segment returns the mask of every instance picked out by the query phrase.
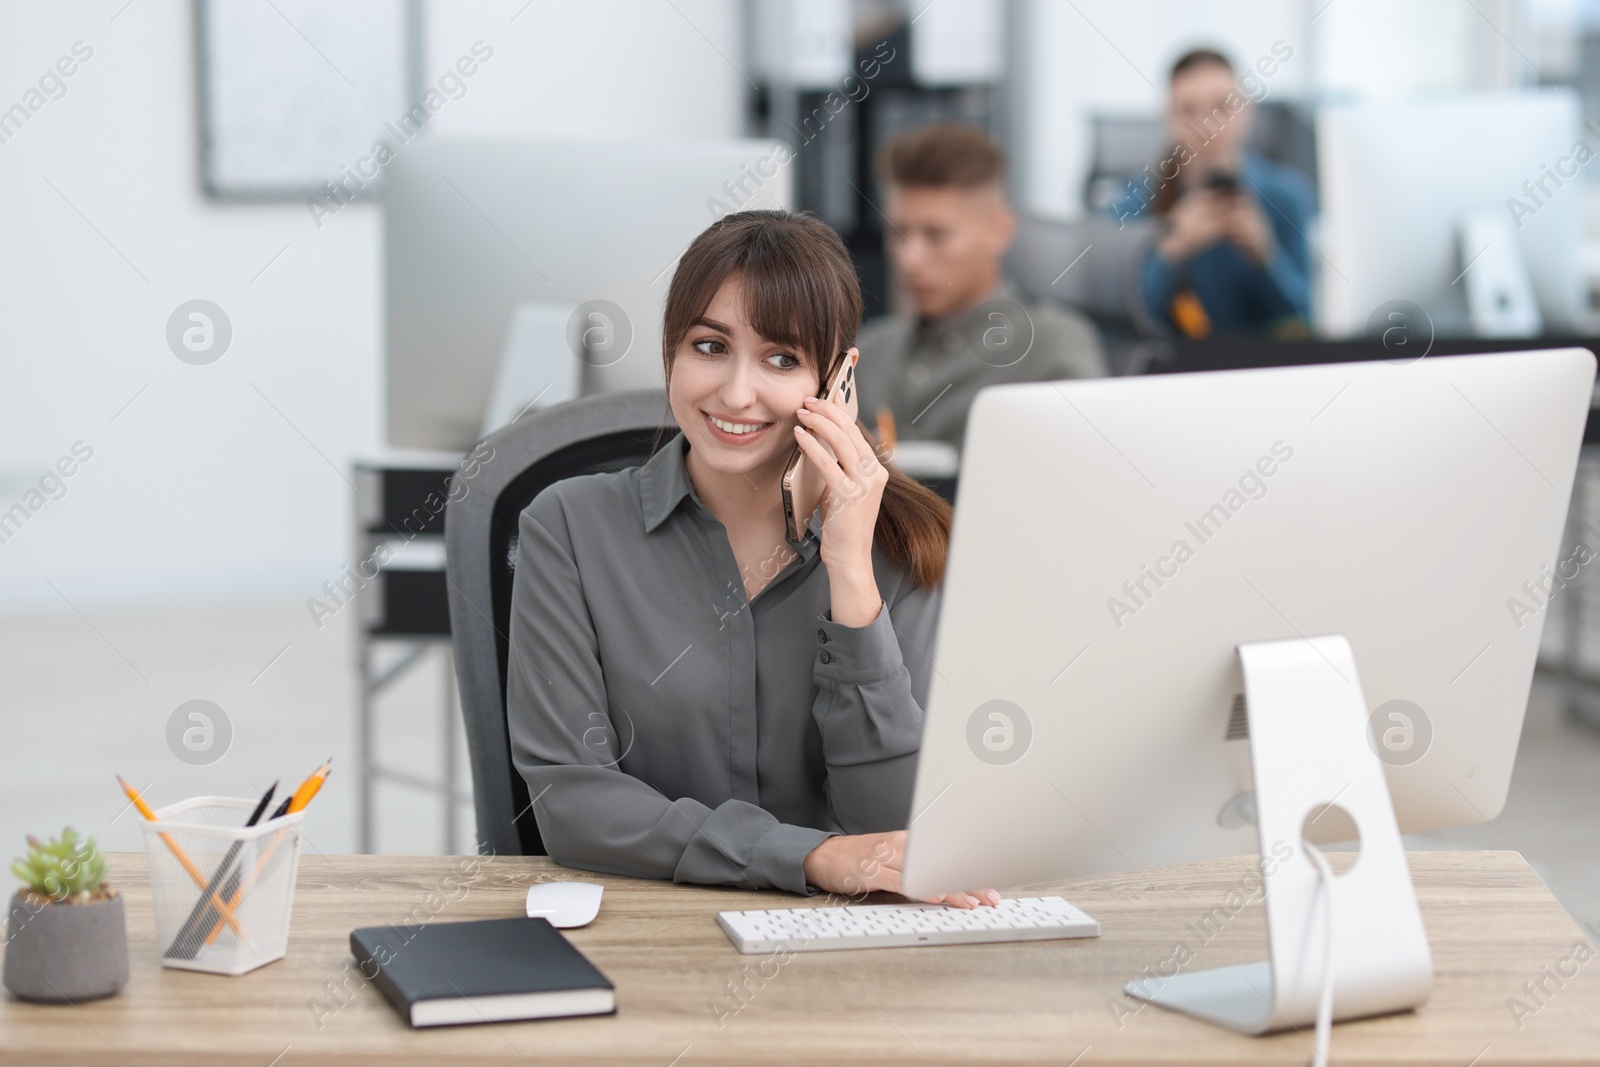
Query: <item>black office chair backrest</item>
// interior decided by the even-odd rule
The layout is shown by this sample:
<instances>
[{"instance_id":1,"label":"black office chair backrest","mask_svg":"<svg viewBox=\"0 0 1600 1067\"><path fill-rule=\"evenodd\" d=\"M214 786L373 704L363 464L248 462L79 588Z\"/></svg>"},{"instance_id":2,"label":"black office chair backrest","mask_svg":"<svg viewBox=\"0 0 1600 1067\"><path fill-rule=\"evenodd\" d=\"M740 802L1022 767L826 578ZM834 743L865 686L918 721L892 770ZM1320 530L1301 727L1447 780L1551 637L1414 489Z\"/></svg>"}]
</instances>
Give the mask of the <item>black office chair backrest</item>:
<instances>
[{"instance_id":1,"label":"black office chair backrest","mask_svg":"<svg viewBox=\"0 0 1600 1067\"><path fill-rule=\"evenodd\" d=\"M520 514L541 490L562 479L642 465L663 426L669 436L676 428L663 395L654 389L589 396L529 415L488 437L477 449L478 461L457 474L446 516L447 572L453 648L472 771L479 846L496 854L545 855L525 781L512 765L506 715L506 675L510 652L509 627Z\"/></svg>"}]
</instances>

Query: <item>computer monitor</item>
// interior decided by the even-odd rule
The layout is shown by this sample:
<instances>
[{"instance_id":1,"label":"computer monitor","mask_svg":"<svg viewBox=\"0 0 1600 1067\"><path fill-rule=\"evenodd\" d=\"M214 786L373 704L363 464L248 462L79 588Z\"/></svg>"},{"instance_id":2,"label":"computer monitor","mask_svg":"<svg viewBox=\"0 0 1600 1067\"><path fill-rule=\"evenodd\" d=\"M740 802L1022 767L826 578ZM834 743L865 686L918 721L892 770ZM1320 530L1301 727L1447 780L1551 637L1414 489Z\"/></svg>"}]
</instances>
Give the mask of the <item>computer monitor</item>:
<instances>
[{"instance_id":1,"label":"computer monitor","mask_svg":"<svg viewBox=\"0 0 1600 1067\"><path fill-rule=\"evenodd\" d=\"M904 872L911 893L1030 883L1254 851L1256 834L1239 799L1252 788L1248 736L1241 731L1239 643L1337 633L1349 639L1370 712L1399 711L1411 720L1412 747L1381 754L1401 832L1483 823L1504 804L1546 613L1539 586L1574 553L1557 553L1592 389L1595 359L1585 348L1548 351L996 386L978 392L966 436L938 628ZM1010 747L985 748L984 731L1009 724L981 713L990 703L1010 718ZM1600 541L1584 538L1600 566Z\"/></svg>"},{"instance_id":2,"label":"computer monitor","mask_svg":"<svg viewBox=\"0 0 1600 1067\"><path fill-rule=\"evenodd\" d=\"M1186 974L1133 993L1253 1034L1315 1017L1319 969L1337 968L1337 1018L1409 1007L1426 998L1433 972L1398 834L1489 821L1505 801L1553 579L1600 560L1600 542L1560 546L1595 375L1595 355L1577 349L997 386L978 392L969 420L935 645L903 872L905 893L918 897L991 886L1004 888L1260 851L1273 963ZM1361 857L1338 881L1339 949L1330 958L1310 917L1320 889L1305 846L1360 835Z\"/></svg>"},{"instance_id":3,"label":"computer monitor","mask_svg":"<svg viewBox=\"0 0 1600 1067\"><path fill-rule=\"evenodd\" d=\"M1318 333L1331 338L1378 334L1396 322L1385 313L1401 300L1422 308L1437 336L1475 336L1468 310L1468 273L1481 255L1488 271L1514 255L1531 279L1544 334L1581 335L1588 317L1585 286L1579 259L1586 156L1573 150L1583 140L1590 154L1600 150L1600 139L1580 126L1580 101L1571 90L1551 88L1521 92L1454 94L1436 99L1396 103L1326 106L1317 115L1321 254L1312 254L1318 283L1315 316ZM1514 247L1462 247L1461 228L1479 213L1505 218L1515 234Z\"/></svg>"},{"instance_id":4,"label":"computer monitor","mask_svg":"<svg viewBox=\"0 0 1600 1067\"><path fill-rule=\"evenodd\" d=\"M522 301L514 309L500 356L480 431L483 438L530 412L555 406L580 396L586 359L574 359L568 337L578 305L573 302ZM579 351L590 356L580 339Z\"/></svg>"},{"instance_id":5,"label":"computer monitor","mask_svg":"<svg viewBox=\"0 0 1600 1067\"><path fill-rule=\"evenodd\" d=\"M568 335L584 353L580 391L588 393L661 384L660 321L664 299L678 256L707 225L732 210L790 207L792 151L772 141L654 143L423 138L397 155L386 170L385 231L387 355L386 436L392 446L450 450L469 448L483 428L502 352L527 354L507 336L526 305L572 305L575 317ZM514 367L501 378L520 377Z\"/></svg>"}]
</instances>

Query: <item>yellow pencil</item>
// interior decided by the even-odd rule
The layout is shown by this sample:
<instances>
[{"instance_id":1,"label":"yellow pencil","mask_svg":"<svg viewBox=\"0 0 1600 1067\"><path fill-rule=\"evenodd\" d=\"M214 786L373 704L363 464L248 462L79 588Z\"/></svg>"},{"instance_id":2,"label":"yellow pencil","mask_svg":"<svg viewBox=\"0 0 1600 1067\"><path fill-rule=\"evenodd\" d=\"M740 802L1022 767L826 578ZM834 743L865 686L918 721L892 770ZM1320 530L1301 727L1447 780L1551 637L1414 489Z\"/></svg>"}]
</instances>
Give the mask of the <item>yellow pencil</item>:
<instances>
[{"instance_id":1,"label":"yellow pencil","mask_svg":"<svg viewBox=\"0 0 1600 1067\"><path fill-rule=\"evenodd\" d=\"M331 756L297 788L281 812L273 815L300 811L314 798L331 772ZM283 829L269 843L258 860L252 880L258 879L288 831ZM248 886L241 884L228 901L230 907L237 906ZM223 925L217 922L208 934L205 944L212 944L220 934Z\"/></svg>"},{"instance_id":2,"label":"yellow pencil","mask_svg":"<svg viewBox=\"0 0 1600 1067\"><path fill-rule=\"evenodd\" d=\"M314 777L304 795L295 798L291 803L289 810L295 812L304 809L321 789L326 779L331 772L331 768L325 766L318 775Z\"/></svg>"},{"instance_id":3,"label":"yellow pencil","mask_svg":"<svg viewBox=\"0 0 1600 1067\"><path fill-rule=\"evenodd\" d=\"M171 836L165 832L157 832L160 837L197 885L204 891L207 885L206 877ZM156 815L139 793L119 775L115 779L139 812L147 821L156 821ZM224 902L214 889L208 899L226 924L230 926L241 938L245 936L233 914L231 907Z\"/></svg>"},{"instance_id":4,"label":"yellow pencil","mask_svg":"<svg viewBox=\"0 0 1600 1067\"><path fill-rule=\"evenodd\" d=\"M330 757L299 786L293 796L287 809L288 812L295 812L303 809L317 793L331 770L332 757Z\"/></svg>"}]
</instances>

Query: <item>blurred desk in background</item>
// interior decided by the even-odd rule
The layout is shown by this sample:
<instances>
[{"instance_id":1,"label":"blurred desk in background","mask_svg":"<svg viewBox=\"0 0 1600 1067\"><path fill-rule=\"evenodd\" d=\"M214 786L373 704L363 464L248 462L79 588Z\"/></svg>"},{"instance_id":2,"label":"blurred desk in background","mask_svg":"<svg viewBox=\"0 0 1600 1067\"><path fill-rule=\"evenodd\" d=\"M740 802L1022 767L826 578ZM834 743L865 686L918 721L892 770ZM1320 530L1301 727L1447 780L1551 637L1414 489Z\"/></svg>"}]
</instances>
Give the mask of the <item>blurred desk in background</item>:
<instances>
[{"instance_id":1,"label":"blurred desk in background","mask_svg":"<svg viewBox=\"0 0 1600 1067\"><path fill-rule=\"evenodd\" d=\"M1129 370L1134 373L1161 374L1380 360L1388 360L1400 366L1421 358L1570 347L1584 347L1600 355L1600 336L1554 336L1520 339L1438 338L1386 349L1380 341L1370 338L1337 341L1317 340L1287 340L1250 336L1230 336L1200 340L1176 339L1146 343L1146 361ZM1584 437L1585 444L1600 442L1600 430L1592 409Z\"/></svg>"},{"instance_id":2,"label":"blurred desk in background","mask_svg":"<svg viewBox=\"0 0 1600 1067\"><path fill-rule=\"evenodd\" d=\"M359 689L356 720L358 761L357 846L364 853L380 848L377 832L378 785L388 783L434 795L439 801L442 853L461 852L457 813L471 807L471 793L457 772L460 727L448 609L444 541L445 509L460 456L443 452L398 452L354 464L355 506L354 561L326 593L360 599L354 657ZM382 759L378 695L408 674L432 650L442 659L443 684L438 778L430 778Z\"/></svg>"}]
</instances>

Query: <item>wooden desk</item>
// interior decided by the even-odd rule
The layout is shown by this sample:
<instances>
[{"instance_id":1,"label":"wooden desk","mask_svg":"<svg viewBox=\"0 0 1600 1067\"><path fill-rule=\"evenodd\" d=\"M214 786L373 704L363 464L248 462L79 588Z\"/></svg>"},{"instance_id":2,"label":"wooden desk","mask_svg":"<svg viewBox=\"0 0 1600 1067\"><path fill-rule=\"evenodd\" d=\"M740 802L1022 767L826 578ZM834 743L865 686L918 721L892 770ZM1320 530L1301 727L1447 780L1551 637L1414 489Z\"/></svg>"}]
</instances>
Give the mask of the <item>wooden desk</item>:
<instances>
[{"instance_id":1,"label":"wooden desk","mask_svg":"<svg viewBox=\"0 0 1600 1067\"><path fill-rule=\"evenodd\" d=\"M712 917L717 910L805 904L800 898L596 876L534 858L307 856L302 859L288 957L241 978L224 978L159 967L142 854L113 856L110 875L127 897L133 968L130 985L117 997L72 1007L0 1002L0 1062L11 1064L180 1065L491 1064L623 1063L659 1067L701 1064L923 1064L1306 1063L1311 1049L1308 1033L1245 1038L1130 1000L1122 984L1171 960L1180 944L1195 952L1187 970L1265 958L1261 905L1252 902L1228 918L1229 895L1251 868L1245 858L1092 879L1052 886L1102 921L1103 937L1093 940L747 956L737 955ZM1511 852L1428 852L1409 855L1438 975L1432 999L1421 1011L1336 1026L1331 1046L1335 1062L1479 1065L1600 1062L1600 959L1565 963L1584 935L1518 854ZM350 928L405 920L446 922L521 914L527 885L539 879L601 879L608 888L598 921L567 934L616 984L617 1016L413 1031L355 969L347 951ZM1570 970L1579 969L1539 1005L1522 988L1545 968ZM1507 1004L1514 997L1534 1012L1517 1021ZM1218 906L1222 917L1206 935L1201 917Z\"/></svg>"}]
</instances>

